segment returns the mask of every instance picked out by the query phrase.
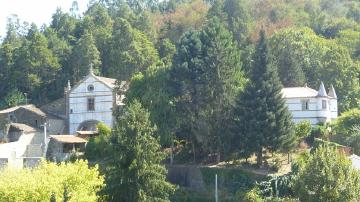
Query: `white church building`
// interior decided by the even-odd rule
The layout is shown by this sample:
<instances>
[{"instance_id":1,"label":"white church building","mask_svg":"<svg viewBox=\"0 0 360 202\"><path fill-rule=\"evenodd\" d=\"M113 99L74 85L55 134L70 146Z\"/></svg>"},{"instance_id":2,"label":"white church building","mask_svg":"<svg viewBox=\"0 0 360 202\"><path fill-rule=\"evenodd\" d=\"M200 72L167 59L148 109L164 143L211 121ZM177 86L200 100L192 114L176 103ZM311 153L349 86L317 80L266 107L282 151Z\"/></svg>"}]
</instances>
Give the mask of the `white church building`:
<instances>
[{"instance_id":1,"label":"white church building","mask_svg":"<svg viewBox=\"0 0 360 202\"><path fill-rule=\"evenodd\" d=\"M115 87L116 79L97 76L93 73L91 68L89 74L75 85L76 86L71 87L69 82L65 90L66 114L67 117L69 134L74 134L78 131L95 131L97 122L102 122L111 127L113 126L114 122L113 110L118 106L123 105L124 94L118 95L116 92ZM120 89L126 88L126 82L119 82Z\"/></svg>"},{"instance_id":2,"label":"white church building","mask_svg":"<svg viewBox=\"0 0 360 202\"><path fill-rule=\"evenodd\" d=\"M303 120L309 120L313 126L319 123L331 122L331 120L336 119L338 115L337 98L335 90L332 84L328 92L326 92L323 82L321 82L320 86L318 91L315 90L306 86L304 87L291 87L282 89L282 93L290 112L292 113L293 122L297 123Z\"/></svg>"}]
</instances>

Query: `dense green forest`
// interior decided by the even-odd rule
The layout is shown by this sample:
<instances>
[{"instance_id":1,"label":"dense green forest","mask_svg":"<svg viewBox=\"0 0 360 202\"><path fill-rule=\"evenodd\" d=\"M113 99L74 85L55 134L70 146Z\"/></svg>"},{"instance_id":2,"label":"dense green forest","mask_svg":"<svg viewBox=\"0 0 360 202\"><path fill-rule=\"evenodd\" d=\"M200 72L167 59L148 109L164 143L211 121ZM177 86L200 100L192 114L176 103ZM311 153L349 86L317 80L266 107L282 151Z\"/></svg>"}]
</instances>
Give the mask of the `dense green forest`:
<instances>
[{"instance_id":1,"label":"dense green forest","mask_svg":"<svg viewBox=\"0 0 360 202\"><path fill-rule=\"evenodd\" d=\"M264 29L269 40L269 49L283 85L292 86L307 84L312 87L317 88L320 81L325 81L328 85L333 84L339 95L340 110L343 111L359 105L360 13L360 5L359 1L341 0L303 0L299 1L269 0L244 0L204 1L199 0L141 1L101 0L103 1L91 1L85 14L78 13L76 1L69 12L58 10L54 13L50 25L39 27L33 24L23 22L15 16L9 17L6 35L1 38L0 57L0 98L3 108L23 101L25 92L33 104L41 105L63 96L63 89L68 79L73 83L80 80L87 72L91 62L99 75L125 80L129 80L138 72L144 73L148 70L155 74L180 62L175 59L175 64L172 64L172 56L181 52L180 44L185 38L188 31L195 33L211 22L210 18L217 17L219 22L232 34L231 40L236 44L237 66L244 73L237 78L241 82L251 68L251 56L254 52L254 43L258 40L260 30Z\"/></svg>"},{"instance_id":2,"label":"dense green forest","mask_svg":"<svg viewBox=\"0 0 360 202\"><path fill-rule=\"evenodd\" d=\"M203 164L242 160L247 163L255 154L257 167L277 169L279 161L268 162L266 158L277 153L288 154L288 163L290 163L290 154L306 141L311 147L320 149L309 154L305 152L293 165L292 173L281 177L279 187L287 190L281 197L296 197L305 201L335 201L341 197L345 201L359 200L359 173L351 168L351 163L344 155L324 146L327 141L335 141L331 145L336 147L351 146L356 154L360 154L360 27L360 2L356 0L222 0L218 1L186 0L155 1L128 0L91 0L85 13L79 13L76 0L69 12L58 9L53 15L51 23L40 27L22 21L15 16L9 17L6 35L1 38L0 51L0 109L28 102L41 106L62 97L68 80L73 84L82 79L92 66L97 75L129 81L130 85L126 93L126 106L115 111L116 123L112 130L102 125L97 126L101 135L89 141L85 157L89 160L100 164L101 182L96 189L105 201L167 201L175 194L181 202L181 194L166 179L166 169L164 163ZM301 86L308 85L316 90L322 80L328 86L333 85L337 93L340 116L333 124L313 127L306 121L295 125L280 93L283 87ZM274 196L272 179L244 190L237 186L233 194L246 201L260 201L256 197ZM66 198L65 190L58 188L52 192L44 192L45 197ZM331 184L336 184L336 191L331 192ZM317 190L319 182L322 190ZM295 178L295 185L290 178Z\"/></svg>"},{"instance_id":3,"label":"dense green forest","mask_svg":"<svg viewBox=\"0 0 360 202\"><path fill-rule=\"evenodd\" d=\"M29 102L39 105L45 104L63 96L64 87L69 79L74 84L86 75L91 63L97 75L130 81L130 86L126 96L127 104L137 100L150 112L150 119L157 127L156 135L163 146L173 146L175 140L185 140L193 155L193 160L202 155L217 153L222 160L237 147L238 131L253 130L249 128L242 128L236 123L249 120L243 113L258 107L251 100L256 99L259 106L263 106L262 98L272 97L267 104L270 108L253 112L260 114L256 119L269 120L267 112L283 114L283 102L277 95L282 86L302 86L306 84L316 89L321 81L334 85L338 95L339 109L340 113L359 106L360 102L360 5L359 1L321 0L283 1L279 0L234 0L214 1L188 0L154 1L139 1L103 0L90 2L87 10L83 15L78 12L76 0L68 13L59 9L53 15L50 25L45 25L39 28L35 25L23 22L15 16L8 18L7 33L2 39L0 49L0 99L2 108L9 107L20 103ZM272 123L281 123L285 131L277 130L275 139L294 139L284 128L290 127L286 122L289 118L287 114ZM262 135L267 145L257 145L272 150L286 150L292 144L278 140L271 143ZM255 90L269 91L266 95L250 94ZM237 151L242 155L247 156L256 151ZM260 125L259 135L266 128ZM263 39L263 48L257 43ZM287 134L287 138L279 138L282 134ZM266 84L274 87L266 89Z\"/></svg>"}]
</instances>

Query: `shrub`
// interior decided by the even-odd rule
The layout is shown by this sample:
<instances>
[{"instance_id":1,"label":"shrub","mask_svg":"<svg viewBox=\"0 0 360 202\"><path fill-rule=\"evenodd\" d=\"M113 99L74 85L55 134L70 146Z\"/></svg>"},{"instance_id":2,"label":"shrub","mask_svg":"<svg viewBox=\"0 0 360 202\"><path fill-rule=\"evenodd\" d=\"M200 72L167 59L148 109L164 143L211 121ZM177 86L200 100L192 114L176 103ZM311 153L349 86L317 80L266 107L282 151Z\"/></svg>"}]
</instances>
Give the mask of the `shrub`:
<instances>
[{"instance_id":1,"label":"shrub","mask_svg":"<svg viewBox=\"0 0 360 202\"><path fill-rule=\"evenodd\" d=\"M353 152L358 155L360 155L360 124L355 126L354 126L351 131L349 136L345 138L345 143L353 148Z\"/></svg>"},{"instance_id":2,"label":"shrub","mask_svg":"<svg viewBox=\"0 0 360 202\"><path fill-rule=\"evenodd\" d=\"M348 135L351 131L352 128L360 123L360 109L356 108L355 108L340 114L342 115L338 117L334 124L334 129L337 135Z\"/></svg>"},{"instance_id":3,"label":"shrub","mask_svg":"<svg viewBox=\"0 0 360 202\"><path fill-rule=\"evenodd\" d=\"M246 193L244 197L243 196L242 201L247 202L262 202L265 200L261 197L260 192L260 191L258 187L254 187L254 188L250 190L250 191Z\"/></svg>"},{"instance_id":4,"label":"shrub","mask_svg":"<svg viewBox=\"0 0 360 202\"><path fill-rule=\"evenodd\" d=\"M245 193L246 192L252 188L255 184L255 179L254 181L253 176L249 173L240 169L215 168L205 168L205 167L200 169L206 186L213 188L213 186L215 182L215 174L219 175L218 176L218 186L221 187L225 188L227 192L233 193L233 194L242 189Z\"/></svg>"},{"instance_id":5,"label":"shrub","mask_svg":"<svg viewBox=\"0 0 360 202\"><path fill-rule=\"evenodd\" d=\"M111 132L111 128L110 128L106 125L105 124L100 122L97 126L98 131L99 135L95 137L91 137L89 141L86 146L85 155L87 159L92 160L104 159L104 158L109 156L110 150L109 143L110 145Z\"/></svg>"},{"instance_id":6,"label":"shrub","mask_svg":"<svg viewBox=\"0 0 360 202\"><path fill-rule=\"evenodd\" d=\"M304 165L299 167L299 171L296 177L294 186L295 194L299 197L300 201L310 201L308 202L317 201L360 201L360 173L353 168L349 159L344 154L339 152L335 148L324 145L326 146L320 146Z\"/></svg>"},{"instance_id":7,"label":"shrub","mask_svg":"<svg viewBox=\"0 0 360 202\"><path fill-rule=\"evenodd\" d=\"M271 176L269 180L258 183L257 185L259 189L259 193L264 197L285 197L292 196L294 195L293 188L294 173L290 173L285 175L279 176Z\"/></svg>"},{"instance_id":8,"label":"shrub","mask_svg":"<svg viewBox=\"0 0 360 202\"><path fill-rule=\"evenodd\" d=\"M300 140L301 140L307 137L311 134L312 129L312 125L311 125L310 121L306 120L300 122L295 125L295 131L296 137Z\"/></svg>"},{"instance_id":9,"label":"shrub","mask_svg":"<svg viewBox=\"0 0 360 202\"><path fill-rule=\"evenodd\" d=\"M5 169L0 171L0 201L16 202L21 201L33 202L38 201L64 201L64 196L67 196L68 200L67 201L85 202L98 201L97 193L103 186L104 179L99 174L98 167L89 168L86 161L81 160L73 163L60 163L62 164L49 163L44 161L37 167L33 169L20 169L22 170Z\"/></svg>"}]
</instances>

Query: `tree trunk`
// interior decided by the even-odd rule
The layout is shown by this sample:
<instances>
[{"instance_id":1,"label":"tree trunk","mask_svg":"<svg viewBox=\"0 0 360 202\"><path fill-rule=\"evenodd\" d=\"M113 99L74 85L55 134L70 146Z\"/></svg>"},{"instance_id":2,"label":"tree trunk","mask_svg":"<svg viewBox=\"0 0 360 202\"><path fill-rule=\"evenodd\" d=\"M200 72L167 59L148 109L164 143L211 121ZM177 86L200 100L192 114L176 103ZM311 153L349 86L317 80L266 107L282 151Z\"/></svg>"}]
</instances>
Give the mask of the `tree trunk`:
<instances>
[{"instance_id":1,"label":"tree trunk","mask_svg":"<svg viewBox=\"0 0 360 202\"><path fill-rule=\"evenodd\" d=\"M290 164L290 152L288 152L288 164Z\"/></svg>"},{"instance_id":2,"label":"tree trunk","mask_svg":"<svg viewBox=\"0 0 360 202\"><path fill-rule=\"evenodd\" d=\"M257 155L257 166L260 167L262 166L263 159L262 152L262 148L260 149L259 150L256 155Z\"/></svg>"}]
</instances>

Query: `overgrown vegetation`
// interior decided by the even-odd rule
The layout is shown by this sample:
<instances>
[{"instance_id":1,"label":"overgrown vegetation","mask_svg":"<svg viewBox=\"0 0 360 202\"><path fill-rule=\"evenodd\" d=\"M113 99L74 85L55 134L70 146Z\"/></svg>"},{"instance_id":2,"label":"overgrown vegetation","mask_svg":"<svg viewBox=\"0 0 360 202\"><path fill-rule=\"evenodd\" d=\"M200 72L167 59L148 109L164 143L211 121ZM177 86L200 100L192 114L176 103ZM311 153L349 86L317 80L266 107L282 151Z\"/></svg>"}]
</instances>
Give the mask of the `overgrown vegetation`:
<instances>
[{"instance_id":1,"label":"overgrown vegetation","mask_svg":"<svg viewBox=\"0 0 360 202\"><path fill-rule=\"evenodd\" d=\"M52 198L52 201L94 202L98 201L99 196L99 192L104 186L104 177L100 175L97 166L89 168L87 161L80 160L73 163L63 163L59 164L44 162L46 161L41 162L39 166L33 169L24 169L16 170L9 168L0 170L0 201L6 201L10 202L25 201L33 202L38 201L48 201Z\"/></svg>"},{"instance_id":2,"label":"overgrown vegetation","mask_svg":"<svg viewBox=\"0 0 360 202\"><path fill-rule=\"evenodd\" d=\"M184 163L210 163L248 158L256 153L258 166L268 168L269 162L262 158L265 153L283 152L290 154L303 139L311 145L316 137L353 147L355 153L360 154L358 108L360 101L360 2L353 0L310 0L296 1L264 0L230 0L208 1L194 0L142 1L100 0L91 2L83 16L76 11L76 1L70 13L58 9L53 15L51 23L39 29L33 24L24 24L15 16L9 17L7 31L0 44L0 107L4 108L28 102L40 105L50 102L63 96L63 89L68 79L74 84L87 74L90 64L98 75L130 81L125 101L128 108L114 115L118 118L114 132L99 124L100 136L90 139L86 155L90 160L103 161L107 185L103 193L111 201L168 200L175 188L165 180L166 170L162 164L165 157L162 148L171 148L169 153L178 152ZM321 81L334 85L337 94L341 116L334 125L324 125L313 128L310 135L309 123L293 124L280 92L282 87L307 85L316 89ZM240 200L258 201L276 195L286 196L288 178L272 179L249 190L232 190ZM348 163L341 164L344 158L322 150L310 158L309 164L340 163L346 171ZM316 200L305 191L315 191L304 182L298 181L307 200ZM354 195L338 192L326 198L330 201L343 196L345 201ZM297 166L299 175L310 178L305 171L308 167ZM335 183L330 175L325 175L323 183ZM46 197L59 198L60 194L47 193ZM273 190L278 179L281 183L279 190ZM272 168L276 169L280 164L274 160ZM326 190L319 190L321 200ZM61 192L70 193L72 188L67 188ZM321 172L320 168L316 167L311 172ZM330 157L328 163L321 155ZM328 170L333 171L331 165Z\"/></svg>"},{"instance_id":3,"label":"overgrown vegetation","mask_svg":"<svg viewBox=\"0 0 360 202\"><path fill-rule=\"evenodd\" d=\"M342 152L338 152L335 148L327 146L320 146L309 158L304 165L300 165L300 168L296 178L294 188L296 196L302 201L359 201L360 197L358 193L360 192L360 172L351 166L351 162Z\"/></svg>"}]
</instances>

